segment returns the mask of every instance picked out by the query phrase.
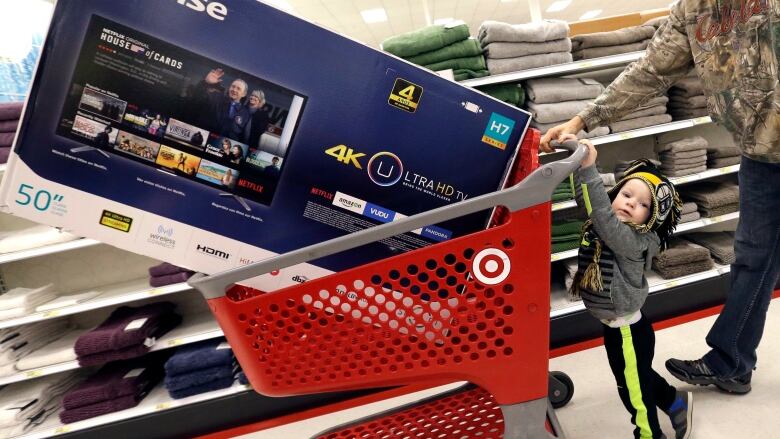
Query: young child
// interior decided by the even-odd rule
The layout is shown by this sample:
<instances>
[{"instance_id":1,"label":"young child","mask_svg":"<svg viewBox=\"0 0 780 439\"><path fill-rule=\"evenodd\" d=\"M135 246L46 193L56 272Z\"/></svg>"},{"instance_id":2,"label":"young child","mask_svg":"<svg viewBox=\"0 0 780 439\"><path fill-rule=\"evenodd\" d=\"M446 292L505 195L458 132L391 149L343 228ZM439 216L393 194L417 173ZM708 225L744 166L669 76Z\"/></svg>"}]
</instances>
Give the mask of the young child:
<instances>
[{"instance_id":1,"label":"young child","mask_svg":"<svg viewBox=\"0 0 780 439\"><path fill-rule=\"evenodd\" d=\"M589 218L584 225L578 256L578 270L572 286L571 293L582 298L587 310L603 323L604 342L610 366L617 382L618 392L624 405L631 415L635 438L665 438L659 425L656 406L670 417L678 439L689 439L692 428L692 393L678 391L652 369L655 339L651 323L642 314L641 310L649 291L645 270L650 268L652 258L664 249L680 217L681 203L673 185L647 160L637 160L631 164L620 181L607 193L595 165L597 153L592 143L582 140L589 150L577 174L582 193L577 200L587 211Z\"/></svg>"}]
</instances>

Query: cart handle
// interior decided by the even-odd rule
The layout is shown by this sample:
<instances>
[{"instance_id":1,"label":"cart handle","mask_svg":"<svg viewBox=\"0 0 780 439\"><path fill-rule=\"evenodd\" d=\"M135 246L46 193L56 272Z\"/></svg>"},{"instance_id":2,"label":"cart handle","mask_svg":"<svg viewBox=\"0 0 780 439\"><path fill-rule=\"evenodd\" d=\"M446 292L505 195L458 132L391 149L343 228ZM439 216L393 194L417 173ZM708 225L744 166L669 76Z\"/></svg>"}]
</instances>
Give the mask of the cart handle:
<instances>
[{"instance_id":1,"label":"cart handle","mask_svg":"<svg viewBox=\"0 0 780 439\"><path fill-rule=\"evenodd\" d=\"M188 280L188 284L199 291L207 300L224 296L227 289L236 283L277 270L344 251L420 228L491 208L500 205L506 206L512 212L549 201L556 186L570 174L578 169L587 152L586 147L573 140L561 143L560 147L574 152L569 157L543 165L535 170L519 183L509 188L489 193L407 217L400 220L387 223L314 244L241 267L234 268L212 275L197 273Z\"/></svg>"}]
</instances>

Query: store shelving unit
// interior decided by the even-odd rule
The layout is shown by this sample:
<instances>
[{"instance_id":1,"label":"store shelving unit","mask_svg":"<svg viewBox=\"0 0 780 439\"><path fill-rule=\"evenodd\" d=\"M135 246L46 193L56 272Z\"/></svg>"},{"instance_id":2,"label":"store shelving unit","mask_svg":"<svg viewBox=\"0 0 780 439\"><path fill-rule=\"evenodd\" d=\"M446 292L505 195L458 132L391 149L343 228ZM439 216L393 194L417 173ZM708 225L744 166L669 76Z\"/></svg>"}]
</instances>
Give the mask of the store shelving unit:
<instances>
[{"instance_id":1,"label":"store shelving unit","mask_svg":"<svg viewBox=\"0 0 780 439\"><path fill-rule=\"evenodd\" d=\"M67 251L93 246L101 244L101 242L91 239L84 238L62 243L59 243L32 249L15 252L0 254L0 264L18 261Z\"/></svg>"}]
</instances>

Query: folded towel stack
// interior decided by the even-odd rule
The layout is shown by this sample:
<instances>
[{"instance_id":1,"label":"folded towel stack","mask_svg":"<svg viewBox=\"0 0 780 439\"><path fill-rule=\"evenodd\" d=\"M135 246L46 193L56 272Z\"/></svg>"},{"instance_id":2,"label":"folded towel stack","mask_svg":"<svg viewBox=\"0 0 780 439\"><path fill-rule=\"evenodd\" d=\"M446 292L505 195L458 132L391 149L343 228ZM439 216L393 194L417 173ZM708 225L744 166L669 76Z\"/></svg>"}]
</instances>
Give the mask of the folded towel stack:
<instances>
[{"instance_id":1,"label":"folded towel stack","mask_svg":"<svg viewBox=\"0 0 780 439\"><path fill-rule=\"evenodd\" d=\"M58 296L53 284L48 284L38 288L26 288L20 287L14 288L5 293L0 296L0 320L12 318L28 314L34 311L38 306L53 300Z\"/></svg>"},{"instance_id":2,"label":"folded towel stack","mask_svg":"<svg viewBox=\"0 0 780 439\"><path fill-rule=\"evenodd\" d=\"M694 72L693 75L686 76L673 85L669 90L668 94L670 99L669 105L669 111L674 120L683 120L706 116L709 114L707 108L706 101L701 80Z\"/></svg>"},{"instance_id":3,"label":"folded towel stack","mask_svg":"<svg viewBox=\"0 0 780 439\"><path fill-rule=\"evenodd\" d=\"M76 360L77 356L74 349L75 344L80 335L84 333L84 329L72 329L64 332L63 336L54 341L48 343L26 356L17 361L15 368L20 371L35 369Z\"/></svg>"},{"instance_id":4,"label":"folded towel stack","mask_svg":"<svg viewBox=\"0 0 780 439\"><path fill-rule=\"evenodd\" d=\"M237 364L231 348L224 339L220 338L189 345L179 348L165 364L165 386L172 398L177 399L229 387L233 384Z\"/></svg>"},{"instance_id":5,"label":"folded towel stack","mask_svg":"<svg viewBox=\"0 0 780 439\"><path fill-rule=\"evenodd\" d=\"M645 50L648 44L655 32L655 27L646 25L640 25L607 32L601 32L577 35L572 37L572 52L574 60L590 59L631 52Z\"/></svg>"},{"instance_id":6,"label":"folded towel stack","mask_svg":"<svg viewBox=\"0 0 780 439\"><path fill-rule=\"evenodd\" d=\"M738 147L731 145L707 145L707 168L720 168L738 164L741 162L741 153Z\"/></svg>"},{"instance_id":7,"label":"folded towel stack","mask_svg":"<svg viewBox=\"0 0 780 439\"><path fill-rule=\"evenodd\" d=\"M575 193L573 179L574 178L570 175L568 179L565 180L556 187L552 196L552 202L560 202L574 199Z\"/></svg>"},{"instance_id":8,"label":"folded towel stack","mask_svg":"<svg viewBox=\"0 0 780 439\"><path fill-rule=\"evenodd\" d=\"M528 100L525 107L534 115L530 125L544 133L551 128L572 118L591 103L598 96L603 92L604 86L596 80L584 78L537 78L528 80L525 84ZM578 135L579 138L589 138L609 134L609 129L605 127L600 127L590 132L581 131Z\"/></svg>"},{"instance_id":9,"label":"folded towel stack","mask_svg":"<svg viewBox=\"0 0 780 439\"><path fill-rule=\"evenodd\" d=\"M22 102L13 102L11 103L0 103L0 163L6 163L11 150L14 138L21 115L23 104Z\"/></svg>"},{"instance_id":10,"label":"folded towel stack","mask_svg":"<svg viewBox=\"0 0 780 439\"><path fill-rule=\"evenodd\" d=\"M734 232L699 232L686 234L685 238L708 249L716 262L723 265L733 264L735 262L734 241Z\"/></svg>"},{"instance_id":11,"label":"folded towel stack","mask_svg":"<svg viewBox=\"0 0 780 439\"><path fill-rule=\"evenodd\" d=\"M500 84L492 84L479 87L479 91L487 94L495 98L515 106L517 107L521 107L525 101L525 93L523 88L520 84L506 83Z\"/></svg>"},{"instance_id":12,"label":"folded towel stack","mask_svg":"<svg viewBox=\"0 0 780 439\"><path fill-rule=\"evenodd\" d=\"M564 275L564 283L567 291L570 291L573 284L573 280L576 273L578 269L578 262L576 258L564 261L565 274ZM571 299L577 301L582 299L572 297L568 297Z\"/></svg>"},{"instance_id":13,"label":"folded towel stack","mask_svg":"<svg viewBox=\"0 0 780 439\"><path fill-rule=\"evenodd\" d=\"M515 24L517 25L494 21L486 21L481 24L478 33L478 41L485 52L487 68L493 75L571 62L571 41L568 37L569 27L566 22L557 20L544 20L537 23Z\"/></svg>"},{"instance_id":14,"label":"folded towel stack","mask_svg":"<svg viewBox=\"0 0 780 439\"><path fill-rule=\"evenodd\" d=\"M656 146L655 150L658 154L661 164L661 170L667 177L677 177L702 172L706 170L708 141L699 135L694 137L686 138L672 142L662 143Z\"/></svg>"},{"instance_id":15,"label":"folded towel stack","mask_svg":"<svg viewBox=\"0 0 780 439\"><path fill-rule=\"evenodd\" d=\"M713 268L714 264L709 251L705 248L680 238L673 238L669 243L669 247L663 252L653 259L652 265L653 269L664 279L670 279L677 278L709 270Z\"/></svg>"},{"instance_id":16,"label":"folded towel stack","mask_svg":"<svg viewBox=\"0 0 780 439\"><path fill-rule=\"evenodd\" d=\"M165 262L160 264L149 268L150 280L150 285L153 287L159 287L167 285L186 282L195 272L184 268Z\"/></svg>"},{"instance_id":17,"label":"folded towel stack","mask_svg":"<svg viewBox=\"0 0 780 439\"><path fill-rule=\"evenodd\" d=\"M82 383L78 385L65 394L62 401L64 410L60 414L60 420L64 423L71 423L118 411L135 407L163 377L164 373L163 365L168 355L163 351L132 360L112 363L105 366Z\"/></svg>"},{"instance_id":18,"label":"folded towel stack","mask_svg":"<svg viewBox=\"0 0 780 439\"><path fill-rule=\"evenodd\" d=\"M662 16L660 17L656 17L649 20L644 23L644 25L648 26L652 26L656 29L660 28L660 27L668 21L668 16Z\"/></svg>"},{"instance_id":19,"label":"folded towel stack","mask_svg":"<svg viewBox=\"0 0 780 439\"><path fill-rule=\"evenodd\" d=\"M698 205L694 202L684 202L681 211L680 223L683 223L695 221L702 217L698 211Z\"/></svg>"},{"instance_id":20,"label":"folded towel stack","mask_svg":"<svg viewBox=\"0 0 780 439\"><path fill-rule=\"evenodd\" d=\"M620 119L609 124L610 131L614 133L622 132L672 122L672 117L667 112L667 105L669 98L665 96L656 96L643 104L630 113L624 116Z\"/></svg>"},{"instance_id":21,"label":"folded towel stack","mask_svg":"<svg viewBox=\"0 0 780 439\"><path fill-rule=\"evenodd\" d=\"M732 182L703 182L684 186L681 191L681 196L684 201L692 201L696 203L701 216L710 218L739 211L739 190L738 185Z\"/></svg>"},{"instance_id":22,"label":"folded towel stack","mask_svg":"<svg viewBox=\"0 0 780 439\"><path fill-rule=\"evenodd\" d=\"M67 332L68 322L64 319L56 319L10 328L0 329L0 376L4 376L11 375L17 372L15 365L16 362L48 344L59 339Z\"/></svg>"},{"instance_id":23,"label":"folded towel stack","mask_svg":"<svg viewBox=\"0 0 780 439\"><path fill-rule=\"evenodd\" d=\"M572 219L554 223L553 222L551 229L552 241L551 252L556 253L575 249L579 246L581 235L581 229L584 222L576 219Z\"/></svg>"},{"instance_id":24,"label":"folded towel stack","mask_svg":"<svg viewBox=\"0 0 780 439\"><path fill-rule=\"evenodd\" d=\"M99 365L113 361L134 358L146 354L159 337L163 335L180 324L182 320L181 316L173 312L175 305L169 302L159 302L136 307L123 306L113 311L109 317L97 327L81 335L77 340L74 347L79 363L83 366Z\"/></svg>"},{"instance_id":25,"label":"folded towel stack","mask_svg":"<svg viewBox=\"0 0 780 439\"><path fill-rule=\"evenodd\" d=\"M3 233L0 234L0 253L8 253L32 249L48 245L71 241L79 238L69 233L62 232L55 228L43 225L37 225L26 229Z\"/></svg>"},{"instance_id":26,"label":"folded towel stack","mask_svg":"<svg viewBox=\"0 0 780 439\"><path fill-rule=\"evenodd\" d=\"M81 374L77 372L52 375L9 385L0 392L0 437L6 438L20 435L39 425L52 414L59 409L63 395L77 384L81 379Z\"/></svg>"},{"instance_id":27,"label":"folded towel stack","mask_svg":"<svg viewBox=\"0 0 780 439\"><path fill-rule=\"evenodd\" d=\"M470 39L468 26L460 20L442 25L428 26L418 30L391 37L382 42L383 50L434 71L452 69L456 80L462 80L486 76L488 73L481 47L475 39Z\"/></svg>"}]
</instances>

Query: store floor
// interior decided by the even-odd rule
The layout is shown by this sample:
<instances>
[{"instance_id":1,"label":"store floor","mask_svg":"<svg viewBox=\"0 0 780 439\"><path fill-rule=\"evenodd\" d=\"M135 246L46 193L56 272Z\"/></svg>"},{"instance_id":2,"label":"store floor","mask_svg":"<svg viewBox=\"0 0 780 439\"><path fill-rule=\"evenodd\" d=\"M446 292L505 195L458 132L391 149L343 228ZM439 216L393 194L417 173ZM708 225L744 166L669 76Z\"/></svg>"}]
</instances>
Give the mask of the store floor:
<instances>
[{"instance_id":1,"label":"store floor","mask_svg":"<svg viewBox=\"0 0 780 439\"><path fill-rule=\"evenodd\" d=\"M706 350L705 336L717 316L702 319L656 332L656 350L654 368L672 384L681 389L692 390L694 394L694 426L692 439L780 438L780 418L777 413L780 408L780 338L780 299L775 299L770 306L764 337L758 352L758 369L754 373L752 383L753 390L749 394L741 396L729 395L716 390L713 386L703 387L684 384L672 377L665 369L664 363L668 357L691 359L700 357ZM575 394L573 400L565 407L557 411L558 417L569 439L619 439L632 437L630 418L619 400L604 348L601 346L551 360L550 369L565 371L575 382ZM662 412L659 417L666 435L670 438L675 438L668 419Z\"/></svg>"}]
</instances>

